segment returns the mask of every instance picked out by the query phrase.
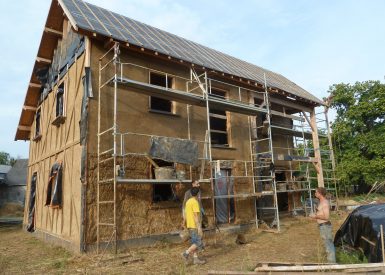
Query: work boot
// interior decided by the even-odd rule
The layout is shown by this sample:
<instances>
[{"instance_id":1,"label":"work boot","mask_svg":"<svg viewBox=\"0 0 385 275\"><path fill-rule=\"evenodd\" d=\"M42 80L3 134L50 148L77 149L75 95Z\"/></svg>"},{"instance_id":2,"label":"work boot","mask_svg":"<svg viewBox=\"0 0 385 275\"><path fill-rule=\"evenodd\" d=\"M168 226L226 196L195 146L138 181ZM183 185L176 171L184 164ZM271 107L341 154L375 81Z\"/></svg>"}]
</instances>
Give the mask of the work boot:
<instances>
[{"instance_id":1,"label":"work boot","mask_svg":"<svg viewBox=\"0 0 385 275\"><path fill-rule=\"evenodd\" d=\"M185 252L181 253L181 255L182 257L186 263L188 262L189 254L188 254Z\"/></svg>"},{"instance_id":2,"label":"work boot","mask_svg":"<svg viewBox=\"0 0 385 275\"><path fill-rule=\"evenodd\" d=\"M193 260L193 264L196 265L202 265L206 263L206 261L204 260L199 259L198 257L194 257Z\"/></svg>"}]
</instances>

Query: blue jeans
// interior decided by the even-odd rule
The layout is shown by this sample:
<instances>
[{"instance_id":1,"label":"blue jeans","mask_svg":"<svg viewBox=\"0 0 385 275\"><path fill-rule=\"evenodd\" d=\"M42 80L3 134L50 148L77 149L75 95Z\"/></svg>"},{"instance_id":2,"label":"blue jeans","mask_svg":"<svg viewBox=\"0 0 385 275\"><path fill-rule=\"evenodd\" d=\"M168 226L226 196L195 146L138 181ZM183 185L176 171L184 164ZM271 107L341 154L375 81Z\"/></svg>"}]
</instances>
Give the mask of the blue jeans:
<instances>
[{"instance_id":1,"label":"blue jeans","mask_svg":"<svg viewBox=\"0 0 385 275\"><path fill-rule=\"evenodd\" d=\"M203 247L203 243L201 238L198 233L198 231L197 229L193 229L189 228L188 230L189 232L191 244L195 244L198 248L200 251Z\"/></svg>"},{"instance_id":2,"label":"blue jeans","mask_svg":"<svg viewBox=\"0 0 385 275\"><path fill-rule=\"evenodd\" d=\"M329 263L336 263L335 249L333 241L332 227L331 224L325 224L319 226L320 233L322 240L323 240L327 255L327 259Z\"/></svg>"}]
</instances>

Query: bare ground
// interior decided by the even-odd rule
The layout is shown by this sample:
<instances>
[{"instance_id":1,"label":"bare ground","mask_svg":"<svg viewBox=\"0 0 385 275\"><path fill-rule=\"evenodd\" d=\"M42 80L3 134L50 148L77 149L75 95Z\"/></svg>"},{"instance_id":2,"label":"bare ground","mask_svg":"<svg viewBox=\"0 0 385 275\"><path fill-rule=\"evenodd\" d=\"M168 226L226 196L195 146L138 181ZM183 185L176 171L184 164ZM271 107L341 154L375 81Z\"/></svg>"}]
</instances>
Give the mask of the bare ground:
<instances>
[{"instance_id":1,"label":"bare ground","mask_svg":"<svg viewBox=\"0 0 385 275\"><path fill-rule=\"evenodd\" d=\"M320 263L326 260L318 229L314 221L303 217L283 219L281 233L271 233L253 229L244 234L248 243L244 245L235 244L236 234L222 232L205 239L206 249L201 256L207 260L207 264L200 266L195 266L191 264L186 265L179 254L188 247L188 243L174 244L163 242L158 243L151 247L133 249L122 251L116 256L109 254L103 255L102 260L99 255L91 254L76 255L65 250L45 243L35 238L30 234L22 230L20 226L0 227L0 274L19 274L23 273L36 274L46 273L51 274L175 274L205 274L209 270L223 270L252 271L259 262L283 262ZM334 213L332 218L334 231L336 231L344 220L347 213Z\"/></svg>"}]
</instances>

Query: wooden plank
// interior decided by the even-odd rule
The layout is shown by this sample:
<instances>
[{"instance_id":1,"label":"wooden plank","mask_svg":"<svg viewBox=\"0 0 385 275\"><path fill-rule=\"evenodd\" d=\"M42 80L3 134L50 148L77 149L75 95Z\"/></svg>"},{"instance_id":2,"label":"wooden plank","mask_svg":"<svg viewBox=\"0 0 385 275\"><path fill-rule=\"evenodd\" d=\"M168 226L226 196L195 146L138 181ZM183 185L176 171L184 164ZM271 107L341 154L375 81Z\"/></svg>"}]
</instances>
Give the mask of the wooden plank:
<instances>
[{"instance_id":1,"label":"wooden plank","mask_svg":"<svg viewBox=\"0 0 385 275\"><path fill-rule=\"evenodd\" d=\"M44 30L45 33L52 34L56 36L61 37L63 36L63 33L57 30L51 28L45 27Z\"/></svg>"},{"instance_id":2,"label":"wooden plank","mask_svg":"<svg viewBox=\"0 0 385 275\"><path fill-rule=\"evenodd\" d=\"M27 111L31 111L35 112L37 109L37 107L25 105L23 106L23 110Z\"/></svg>"},{"instance_id":3,"label":"wooden plank","mask_svg":"<svg viewBox=\"0 0 385 275\"><path fill-rule=\"evenodd\" d=\"M59 4L63 10L71 25L75 31L78 31L78 26L77 28L76 22L72 16L73 15L69 12L67 8L64 4L62 0L58 0ZM87 18L86 19L87 21Z\"/></svg>"},{"instance_id":4,"label":"wooden plank","mask_svg":"<svg viewBox=\"0 0 385 275\"><path fill-rule=\"evenodd\" d=\"M318 187L324 187L324 182L323 171L322 166L320 149L318 133L316 118L315 107L310 113L310 120L312 128L313 145L314 151L314 155L317 162L318 163L314 164L318 166L317 173Z\"/></svg>"},{"instance_id":5,"label":"wooden plank","mask_svg":"<svg viewBox=\"0 0 385 275\"><path fill-rule=\"evenodd\" d=\"M31 83L33 82L29 83L29 87L32 88L41 88L41 84L35 83Z\"/></svg>"},{"instance_id":6,"label":"wooden plank","mask_svg":"<svg viewBox=\"0 0 385 275\"><path fill-rule=\"evenodd\" d=\"M31 131L31 126L29 126L19 125L18 128L18 130L23 131Z\"/></svg>"},{"instance_id":7,"label":"wooden plank","mask_svg":"<svg viewBox=\"0 0 385 275\"><path fill-rule=\"evenodd\" d=\"M363 236L361 236L361 240L362 239L369 243L370 245L375 246L376 246L376 244L365 237Z\"/></svg>"},{"instance_id":8,"label":"wooden plank","mask_svg":"<svg viewBox=\"0 0 385 275\"><path fill-rule=\"evenodd\" d=\"M152 159L151 157L150 159L150 157L146 155L147 156L145 156L148 161L156 168L160 167L159 166L159 165L156 164Z\"/></svg>"},{"instance_id":9,"label":"wooden plank","mask_svg":"<svg viewBox=\"0 0 385 275\"><path fill-rule=\"evenodd\" d=\"M36 57L36 61L40 63L44 63L51 64L52 62L52 60L41 57Z\"/></svg>"},{"instance_id":10,"label":"wooden plank","mask_svg":"<svg viewBox=\"0 0 385 275\"><path fill-rule=\"evenodd\" d=\"M370 263L366 264L331 264L324 265L326 264L314 265L308 265L286 266L271 266L258 267L254 270L256 271L292 271L290 272L297 271L322 271L345 270L349 270L367 268L383 268L385 267L384 263Z\"/></svg>"},{"instance_id":11,"label":"wooden plank","mask_svg":"<svg viewBox=\"0 0 385 275\"><path fill-rule=\"evenodd\" d=\"M310 126L313 132L314 131L316 130L312 127L314 127L310 120L306 114L307 113L303 112L301 113L305 116L304 117Z\"/></svg>"}]
</instances>

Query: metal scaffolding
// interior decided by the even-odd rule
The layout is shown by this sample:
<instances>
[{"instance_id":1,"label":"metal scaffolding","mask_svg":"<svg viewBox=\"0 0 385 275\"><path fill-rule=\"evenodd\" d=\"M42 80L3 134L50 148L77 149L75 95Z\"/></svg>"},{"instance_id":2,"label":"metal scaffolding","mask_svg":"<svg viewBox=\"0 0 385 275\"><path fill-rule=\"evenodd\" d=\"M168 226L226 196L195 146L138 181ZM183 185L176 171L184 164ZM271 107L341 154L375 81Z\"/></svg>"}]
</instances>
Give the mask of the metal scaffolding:
<instances>
[{"instance_id":1,"label":"metal scaffolding","mask_svg":"<svg viewBox=\"0 0 385 275\"><path fill-rule=\"evenodd\" d=\"M255 223L258 228L260 211L274 211L274 219L271 225L280 231L279 208L277 194L281 192L292 193L298 192L311 196L313 169L316 173L318 182L321 174L328 172L329 162L316 158L324 153L318 148L308 149L310 138L315 145L319 139L314 137L317 132L311 120L315 120L314 114L310 113L310 120L305 112L299 112L299 115L288 114L274 109L270 100L270 93L265 79L264 91L249 89L210 78L206 70L202 69L200 73L191 66L190 71L190 79L130 63L121 62L119 44L116 44L99 59L99 67L97 157L97 250L99 254L102 243L105 250L111 243L116 253L118 236L117 227L117 185L122 184L149 184L192 183L192 166L187 180L173 179L164 180L149 178L126 178L125 161L126 156L139 156L149 158L146 151L126 151L126 145L135 137L143 142L157 135L122 130L118 126L118 90L154 96L186 104L187 112L187 132L184 139L192 141L191 128L191 106L205 107L206 129L202 135L205 140L194 140L199 146L200 175L198 180L204 184L210 184L211 194L203 195L202 200L211 200L214 224L216 225L216 202L221 199L253 199L255 207ZM210 120L210 109L242 114L248 117L250 154L241 160L225 160L213 159ZM153 72L164 74L167 80L171 76L186 83L186 91L171 88L154 85L130 78L129 69L133 67L146 73ZM237 179L247 179L252 186L251 192L216 194L215 189L216 181L226 177L226 185ZM112 125L102 125L102 118L105 114L102 110L102 95L113 89L113 114ZM212 86L216 82L239 89L238 99L221 98L212 94ZM243 175L221 175L220 171L224 164L228 165L244 165ZM287 143L286 147L275 146L273 140L275 136L285 136ZM103 219L100 214L103 206L113 210L113 215ZM274 122L273 117L284 118L289 121L289 125L280 125ZM110 173L101 172L106 163L112 163ZM277 180L278 173L287 173L288 177L285 181ZM113 191L111 197L106 198L103 188ZM334 176L334 163L331 146L329 152ZM260 204L264 198L270 198L271 205ZM254 97L261 99L262 104L255 104ZM252 96L247 99L242 98L242 92ZM288 167L281 167L280 162L288 162ZM261 123L257 123L257 117L265 117ZM276 188L290 183L290 188ZM306 131L305 122L308 122L310 131ZM329 179L328 173L322 178ZM295 205L293 211L300 210ZM101 234L102 229L109 234ZM314 164L312 169L310 163Z\"/></svg>"}]
</instances>

